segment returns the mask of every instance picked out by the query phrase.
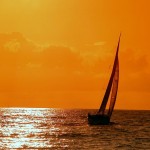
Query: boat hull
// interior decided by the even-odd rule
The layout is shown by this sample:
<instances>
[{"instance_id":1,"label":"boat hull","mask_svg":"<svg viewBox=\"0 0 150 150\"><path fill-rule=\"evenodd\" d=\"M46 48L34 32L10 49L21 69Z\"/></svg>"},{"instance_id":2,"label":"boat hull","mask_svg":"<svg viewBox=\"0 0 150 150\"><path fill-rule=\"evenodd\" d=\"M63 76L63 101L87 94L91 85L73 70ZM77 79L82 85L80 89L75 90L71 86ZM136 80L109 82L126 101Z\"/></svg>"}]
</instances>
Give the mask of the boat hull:
<instances>
[{"instance_id":1,"label":"boat hull","mask_svg":"<svg viewBox=\"0 0 150 150\"><path fill-rule=\"evenodd\" d=\"M88 115L88 123L91 125L108 125L110 122L110 117L107 115L93 114L95 115L91 114L93 115L89 114Z\"/></svg>"}]
</instances>

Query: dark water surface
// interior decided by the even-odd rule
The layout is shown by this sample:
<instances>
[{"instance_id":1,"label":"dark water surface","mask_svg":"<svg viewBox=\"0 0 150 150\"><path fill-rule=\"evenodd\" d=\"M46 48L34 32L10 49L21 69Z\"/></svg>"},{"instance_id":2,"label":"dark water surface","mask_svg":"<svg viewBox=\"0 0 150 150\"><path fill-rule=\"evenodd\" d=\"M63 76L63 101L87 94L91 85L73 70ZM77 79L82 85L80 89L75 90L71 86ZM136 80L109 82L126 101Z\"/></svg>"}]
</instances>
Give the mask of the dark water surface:
<instances>
[{"instance_id":1,"label":"dark water surface","mask_svg":"<svg viewBox=\"0 0 150 150\"><path fill-rule=\"evenodd\" d=\"M89 126L87 122L87 113L94 110L81 110L75 109L70 110L60 109L28 108L0 108L0 149L49 149L68 149L75 150L79 149L94 150L107 150L118 149L123 150L138 149L150 149L150 111L114 111L111 119L114 123L110 125L100 126Z\"/></svg>"}]
</instances>

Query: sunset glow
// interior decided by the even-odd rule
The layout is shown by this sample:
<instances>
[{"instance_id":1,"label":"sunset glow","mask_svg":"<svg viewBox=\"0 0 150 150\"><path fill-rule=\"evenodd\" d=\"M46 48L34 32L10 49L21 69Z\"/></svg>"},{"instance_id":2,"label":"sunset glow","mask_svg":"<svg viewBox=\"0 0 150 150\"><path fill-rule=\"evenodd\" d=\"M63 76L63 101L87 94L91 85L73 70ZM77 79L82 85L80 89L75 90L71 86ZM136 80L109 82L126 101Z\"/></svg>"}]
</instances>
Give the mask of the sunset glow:
<instances>
[{"instance_id":1,"label":"sunset glow","mask_svg":"<svg viewBox=\"0 0 150 150\"><path fill-rule=\"evenodd\" d=\"M46 107L69 108L98 108L103 97L111 71L120 32L122 33L119 55L120 71L119 87L117 100L115 109L150 109L150 44L149 40L150 30L150 22L149 18L150 12L150 1L146 0L137 0L127 1L113 0L110 1L102 0L29 0L1 0L0 3L0 107Z\"/></svg>"}]
</instances>

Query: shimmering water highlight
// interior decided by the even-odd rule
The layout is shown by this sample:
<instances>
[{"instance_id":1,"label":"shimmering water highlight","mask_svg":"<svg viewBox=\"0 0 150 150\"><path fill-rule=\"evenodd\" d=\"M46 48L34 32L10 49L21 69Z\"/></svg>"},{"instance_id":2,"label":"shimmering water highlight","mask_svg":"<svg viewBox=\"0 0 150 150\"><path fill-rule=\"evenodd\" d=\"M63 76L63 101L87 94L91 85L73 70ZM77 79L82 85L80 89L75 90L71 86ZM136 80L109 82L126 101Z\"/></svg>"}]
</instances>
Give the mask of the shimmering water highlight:
<instances>
[{"instance_id":1,"label":"shimmering water highlight","mask_svg":"<svg viewBox=\"0 0 150 150\"><path fill-rule=\"evenodd\" d=\"M31 108L0 108L0 149L10 149L12 148L17 149L21 148L26 149L30 148L33 149L71 149L75 150L80 149L91 149L95 150L100 149L118 149L122 150L131 149L150 149L150 111L114 111L111 121L115 122L109 125L101 126L92 126L88 125L87 120L87 113L95 110L84 110L74 109L70 110L60 109Z\"/></svg>"}]
</instances>

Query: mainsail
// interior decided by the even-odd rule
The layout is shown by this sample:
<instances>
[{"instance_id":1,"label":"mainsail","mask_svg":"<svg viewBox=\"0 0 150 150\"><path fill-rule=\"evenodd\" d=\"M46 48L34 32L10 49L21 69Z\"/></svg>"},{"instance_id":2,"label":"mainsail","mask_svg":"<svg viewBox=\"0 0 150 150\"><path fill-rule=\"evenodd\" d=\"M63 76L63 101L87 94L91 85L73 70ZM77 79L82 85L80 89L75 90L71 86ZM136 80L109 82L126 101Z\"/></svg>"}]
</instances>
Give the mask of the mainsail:
<instances>
[{"instance_id":1,"label":"mainsail","mask_svg":"<svg viewBox=\"0 0 150 150\"><path fill-rule=\"evenodd\" d=\"M117 95L118 86L119 78L119 64L118 55L120 40L120 36L119 39L117 49L115 58L113 67L110 79L105 93L102 103L98 112L98 114L102 114L102 116L105 112L106 106L107 105L110 94L111 91L111 93L110 104L108 112L108 116L110 117L114 108L115 103Z\"/></svg>"}]
</instances>

